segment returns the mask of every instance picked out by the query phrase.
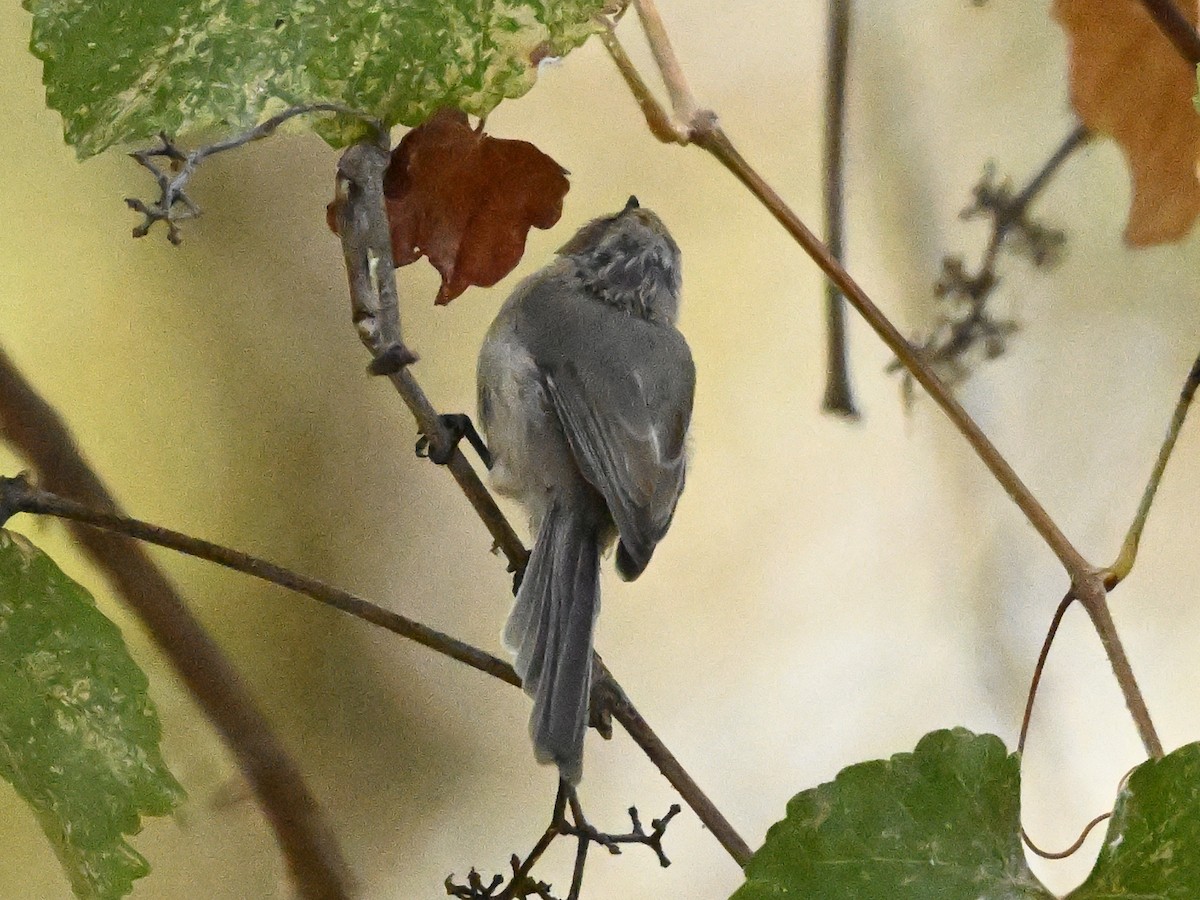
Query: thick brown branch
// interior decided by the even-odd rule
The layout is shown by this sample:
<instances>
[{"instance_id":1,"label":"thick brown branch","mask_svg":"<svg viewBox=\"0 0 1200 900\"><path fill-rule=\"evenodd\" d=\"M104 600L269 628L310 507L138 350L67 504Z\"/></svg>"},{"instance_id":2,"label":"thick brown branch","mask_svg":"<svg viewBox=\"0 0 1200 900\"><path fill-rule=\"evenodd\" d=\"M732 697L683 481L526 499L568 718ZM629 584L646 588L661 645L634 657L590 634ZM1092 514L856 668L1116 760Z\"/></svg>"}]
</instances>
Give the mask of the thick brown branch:
<instances>
[{"instance_id":1,"label":"thick brown branch","mask_svg":"<svg viewBox=\"0 0 1200 900\"><path fill-rule=\"evenodd\" d=\"M336 840L300 772L270 728L235 669L186 606L174 586L137 543L121 535L98 531L71 523L71 533L137 615L230 748L272 826L299 894L309 899L345 898L352 895L350 874ZM83 457L58 413L27 383L4 352L0 350L0 435L32 464L43 484L106 512L97 514L117 517L118 504Z\"/></svg>"}]
</instances>

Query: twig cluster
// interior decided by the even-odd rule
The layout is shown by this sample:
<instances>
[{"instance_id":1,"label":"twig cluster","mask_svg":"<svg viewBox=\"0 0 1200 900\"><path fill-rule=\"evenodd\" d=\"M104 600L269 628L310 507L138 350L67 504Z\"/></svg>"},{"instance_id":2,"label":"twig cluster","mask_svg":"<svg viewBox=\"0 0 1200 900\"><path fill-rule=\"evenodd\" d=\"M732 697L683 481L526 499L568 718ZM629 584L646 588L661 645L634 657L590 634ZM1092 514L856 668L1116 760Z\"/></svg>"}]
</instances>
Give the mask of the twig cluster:
<instances>
[{"instance_id":1,"label":"twig cluster","mask_svg":"<svg viewBox=\"0 0 1200 900\"><path fill-rule=\"evenodd\" d=\"M172 244L179 245L183 237L178 223L201 216L201 209L187 193L187 187L199 164L208 157L270 136L284 123L294 117L311 113L330 112L355 118L365 122L376 136L383 132L383 125L372 117L340 105L321 103L292 107L233 137L185 153L167 133L160 132L158 145L134 151L128 154L152 174L159 188L159 197L149 203L137 198L125 198L125 204L143 216L143 221L132 230L133 238L145 237L156 222L164 222L168 228L167 237ZM166 160L165 165L160 165L159 160Z\"/></svg>"},{"instance_id":2,"label":"twig cluster","mask_svg":"<svg viewBox=\"0 0 1200 900\"><path fill-rule=\"evenodd\" d=\"M636 844L651 848L664 868L671 864L661 845L669 823L682 810L678 804L673 804L664 816L651 821L651 832L645 831L635 806L628 809L632 827L629 832L616 834L601 832L588 822L574 789L561 781L548 828L523 860L514 853L509 860L512 873L508 878L496 873L486 885L476 869L471 869L464 884L456 882L453 875L446 878L445 887L448 895L463 900L520 900L531 897L547 900L559 900L549 883L533 879L531 869L553 842L560 837L574 837L577 841L576 857L570 889L564 900L577 900L581 887L589 847L595 843L615 855L620 854L622 845Z\"/></svg>"},{"instance_id":3,"label":"twig cluster","mask_svg":"<svg viewBox=\"0 0 1200 900\"><path fill-rule=\"evenodd\" d=\"M975 271L970 271L961 255L953 254L943 257L941 274L933 290L939 302L935 320L927 336L916 344L918 351L949 385L963 382L974 369L979 358L994 359L1006 352L1009 338L1020 329L1014 320L996 315L990 303L1001 279L996 269L1002 250L1027 259L1036 268L1053 269L1062 259L1067 238L1062 230L1042 224L1030 217L1029 207L1065 161L1090 135L1081 125L1070 134L1024 189L1017 193L1009 177L998 178L994 164L989 163L972 191L972 201L960 214L961 220L990 219L990 235L981 261ZM911 395L912 376L906 373L904 383L906 397ZM898 360L888 365L891 372L903 368Z\"/></svg>"}]
</instances>

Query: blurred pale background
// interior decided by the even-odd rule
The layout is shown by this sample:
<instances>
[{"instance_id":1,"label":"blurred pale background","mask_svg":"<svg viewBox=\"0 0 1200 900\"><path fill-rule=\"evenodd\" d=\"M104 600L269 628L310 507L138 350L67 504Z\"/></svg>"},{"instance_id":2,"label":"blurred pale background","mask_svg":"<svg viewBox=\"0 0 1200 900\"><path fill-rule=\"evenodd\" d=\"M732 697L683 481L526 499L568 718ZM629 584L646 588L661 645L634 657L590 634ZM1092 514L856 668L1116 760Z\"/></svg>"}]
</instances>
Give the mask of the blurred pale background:
<instances>
[{"instance_id":1,"label":"blurred pale background","mask_svg":"<svg viewBox=\"0 0 1200 900\"><path fill-rule=\"evenodd\" d=\"M657 145L600 48L592 44L546 73L535 91L492 115L490 133L531 140L574 173L562 223L531 236L524 264L503 283L434 310L435 277L423 262L401 273L405 323L426 390L444 411L472 408L474 353L505 293L584 221L637 195L672 227L685 255L684 327L699 366L693 469L672 531L643 580L628 586L607 575L598 646L648 719L753 846L792 796L853 762L909 750L926 730L959 724L1015 742L1030 667L1065 581L1047 550L929 401L905 414L886 350L856 319L852 325L855 383L867 418L856 426L819 415L823 330L818 271L728 175L701 152ZM0 342L66 416L95 464L134 514L267 556L496 650L510 581L453 481L412 454L414 427L387 385L364 376L364 354L349 325L339 247L323 225L336 154L313 136L291 135L206 163L194 186L205 213L176 250L160 234L133 242L123 196L150 196L149 179L118 152L78 165L42 101L39 65L25 52L29 17L9 3L0 12L5 127L0 134ZM554 776L530 761L522 694L361 623L208 565L161 553L159 557L236 662L325 805L369 898L438 897L446 874L501 870L545 828ZM1069 258L1049 275L1006 257L997 303L1024 326L1007 357L978 371L961 396L1065 529L1097 563L1117 548L1200 335L1196 242L1133 254L1120 245L1129 182L1118 151L1102 143L1075 156L1035 212L1069 231ZM849 132L849 268L906 332L926 324L942 253L978 258L986 229L956 220L988 158L1022 182L1073 127L1066 100L1064 41L1043 4L856 3ZM812 224L818 224L824 2L661 3L694 86L748 156ZM228 802L233 771L228 756L142 632L52 523L13 521L96 593L151 674L169 760L191 795L177 819L150 822L135 843L154 865L136 898L287 896L274 843L252 802ZM1071 613L1051 662L1025 764L1025 824L1045 846L1065 847L1092 815L1110 807L1118 780L1141 751L1093 632ZM1199 424L1181 439L1134 574L1116 597L1115 615L1167 747L1200 737L1194 510L1200 505ZM591 855L585 897L722 898L740 882L737 868L688 811L669 830L670 869L659 870L648 852ZM610 744L590 737L583 797L594 823L622 830L628 804L657 817L677 798L621 733ZM13 900L70 896L32 817L7 787L1 789L0 895ZM1036 868L1063 889L1091 864L1099 832L1075 861ZM569 853L561 847L541 875L565 887ZM4 473L22 464L0 449Z\"/></svg>"}]
</instances>

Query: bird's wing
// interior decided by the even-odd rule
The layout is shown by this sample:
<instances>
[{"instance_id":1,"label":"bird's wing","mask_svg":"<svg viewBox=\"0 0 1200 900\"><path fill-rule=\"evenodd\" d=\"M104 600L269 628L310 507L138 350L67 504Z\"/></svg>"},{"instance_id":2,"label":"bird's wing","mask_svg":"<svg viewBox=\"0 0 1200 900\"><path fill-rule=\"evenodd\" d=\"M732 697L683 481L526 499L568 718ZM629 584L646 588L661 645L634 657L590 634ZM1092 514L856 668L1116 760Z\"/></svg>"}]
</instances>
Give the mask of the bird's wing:
<instances>
[{"instance_id":1,"label":"bird's wing","mask_svg":"<svg viewBox=\"0 0 1200 900\"><path fill-rule=\"evenodd\" d=\"M549 396L582 474L605 499L619 532L618 570L628 580L640 574L667 530L684 483L686 466L685 441L691 414L696 372L686 342L674 328L648 322L563 289L563 285L550 283L527 294L517 321L518 331L542 373Z\"/></svg>"}]
</instances>

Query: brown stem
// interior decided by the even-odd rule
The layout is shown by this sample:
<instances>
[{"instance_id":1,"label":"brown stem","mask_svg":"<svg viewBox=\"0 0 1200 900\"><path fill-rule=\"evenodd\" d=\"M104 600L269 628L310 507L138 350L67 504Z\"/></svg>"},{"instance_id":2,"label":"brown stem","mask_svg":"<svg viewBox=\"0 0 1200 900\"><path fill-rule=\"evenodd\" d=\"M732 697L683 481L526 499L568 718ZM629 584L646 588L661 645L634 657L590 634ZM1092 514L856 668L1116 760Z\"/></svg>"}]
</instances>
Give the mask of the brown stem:
<instances>
[{"instance_id":1,"label":"brown stem","mask_svg":"<svg viewBox=\"0 0 1200 900\"><path fill-rule=\"evenodd\" d=\"M275 735L234 668L186 606L175 587L138 544L124 536L102 532L71 523L70 532L142 622L232 752L271 825L299 895L310 899L347 898L353 894L352 880L337 841L297 767ZM88 465L58 413L23 378L6 354L0 349L0 434L33 465L44 485L71 495L101 511L98 515L119 518L118 505L97 474Z\"/></svg>"},{"instance_id":2,"label":"brown stem","mask_svg":"<svg viewBox=\"0 0 1200 900\"><path fill-rule=\"evenodd\" d=\"M748 845L729 823L640 714L616 681L609 674L603 684L608 693L607 706L620 724L688 804L738 865L744 867L750 860L752 852Z\"/></svg>"},{"instance_id":3,"label":"brown stem","mask_svg":"<svg viewBox=\"0 0 1200 900\"><path fill-rule=\"evenodd\" d=\"M830 0L827 46L824 164L825 235L831 254L844 264L844 162L846 87L852 0ZM821 405L825 411L853 419L859 418L850 382L845 314L845 300L832 282L826 281L826 385Z\"/></svg>"},{"instance_id":4,"label":"brown stem","mask_svg":"<svg viewBox=\"0 0 1200 900\"><path fill-rule=\"evenodd\" d=\"M520 686L520 680L510 665L478 648L344 591L248 554L120 514L102 512L49 492L32 487L23 477L0 479L0 514L16 511L58 517L137 539L209 561L299 593L326 605L385 629L515 686Z\"/></svg>"},{"instance_id":5,"label":"brown stem","mask_svg":"<svg viewBox=\"0 0 1200 900\"><path fill-rule=\"evenodd\" d=\"M1113 813L1109 811L1098 815L1086 825L1077 839L1065 850L1056 852L1043 850L1031 840L1025 830L1021 829L1021 836L1026 845L1037 855L1048 860L1058 860L1067 858L1077 852L1097 825L1112 817Z\"/></svg>"},{"instance_id":6,"label":"brown stem","mask_svg":"<svg viewBox=\"0 0 1200 900\"><path fill-rule=\"evenodd\" d=\"M1200 38L1193 24L1171 0L1141 0L1142 4L1147 10L1160 29L1170 40L1184 60L1195 66L1200 64Z\"/></svg>"},{"instance_id":7,"label":"brown stem","mask_svg":"<svg viewBox=\"0 0 1200 900\"><path fill-rule=\"evenodd\" d=\"M1035 700L1048 656L1060 625L1066 612L1076 599L1073 593L1068 592L1056 609L1039 654L1029 688L1020 730L1017 748L1018 753L1023 753L1029 731Z\"/></svg>"},{"instance_id":8,"label":"brown stem","mask_svg":"<svg viewBox=\"0 0 1200 900\"><path fill-rule=\"evenodd\" d=\"M1160 483L1197 390L1200 385L1200 356L1198 356L1189 372L1182 389L1169 425L1135 515L1115 561L1104 573L1106 588L1110 591L1126 578L1133 568L1141 538Z\"/></svg>"},{"instance_id":9,"label":"brown stem","mask_svg":"<svg viewBox=\"0 0 1200 900\"><path fill-rule=\"evenodd\" d=\"M680 123L690 123L699 112L699 106L691 90L670 40L665 24L653 0L632 0L636 9L671 100L675 120Z\"/></svg>"},{"instance_id":10,"label":"brown stem","mask_svg":"<svg viewBox=\"0 0 1200 900\"><path fill-rule=\"evenodd\" d=\"M1147 754L1153 759L1163 758L1164 751L1109 611L1102 573L1096 572L1087 578L1073 583L1072 592L1087 612L1100 638Z\"/></svg>"},{"instance_id":11,"label":"brown stem","mask_svg":"<svg viewBox=\"0 0 1200 900\"><path fill-rule=\"evenodd\" d=\"M1091 566L1065 536L1037 499L941 380L862 289L774 190L741 155L718 124L714 114L701 115L691 130L692 142L704 148L736 176L760 201L834 283L917 381L943 410L1073 578L1091 570Z\"/></svg>"}]
</instances>

